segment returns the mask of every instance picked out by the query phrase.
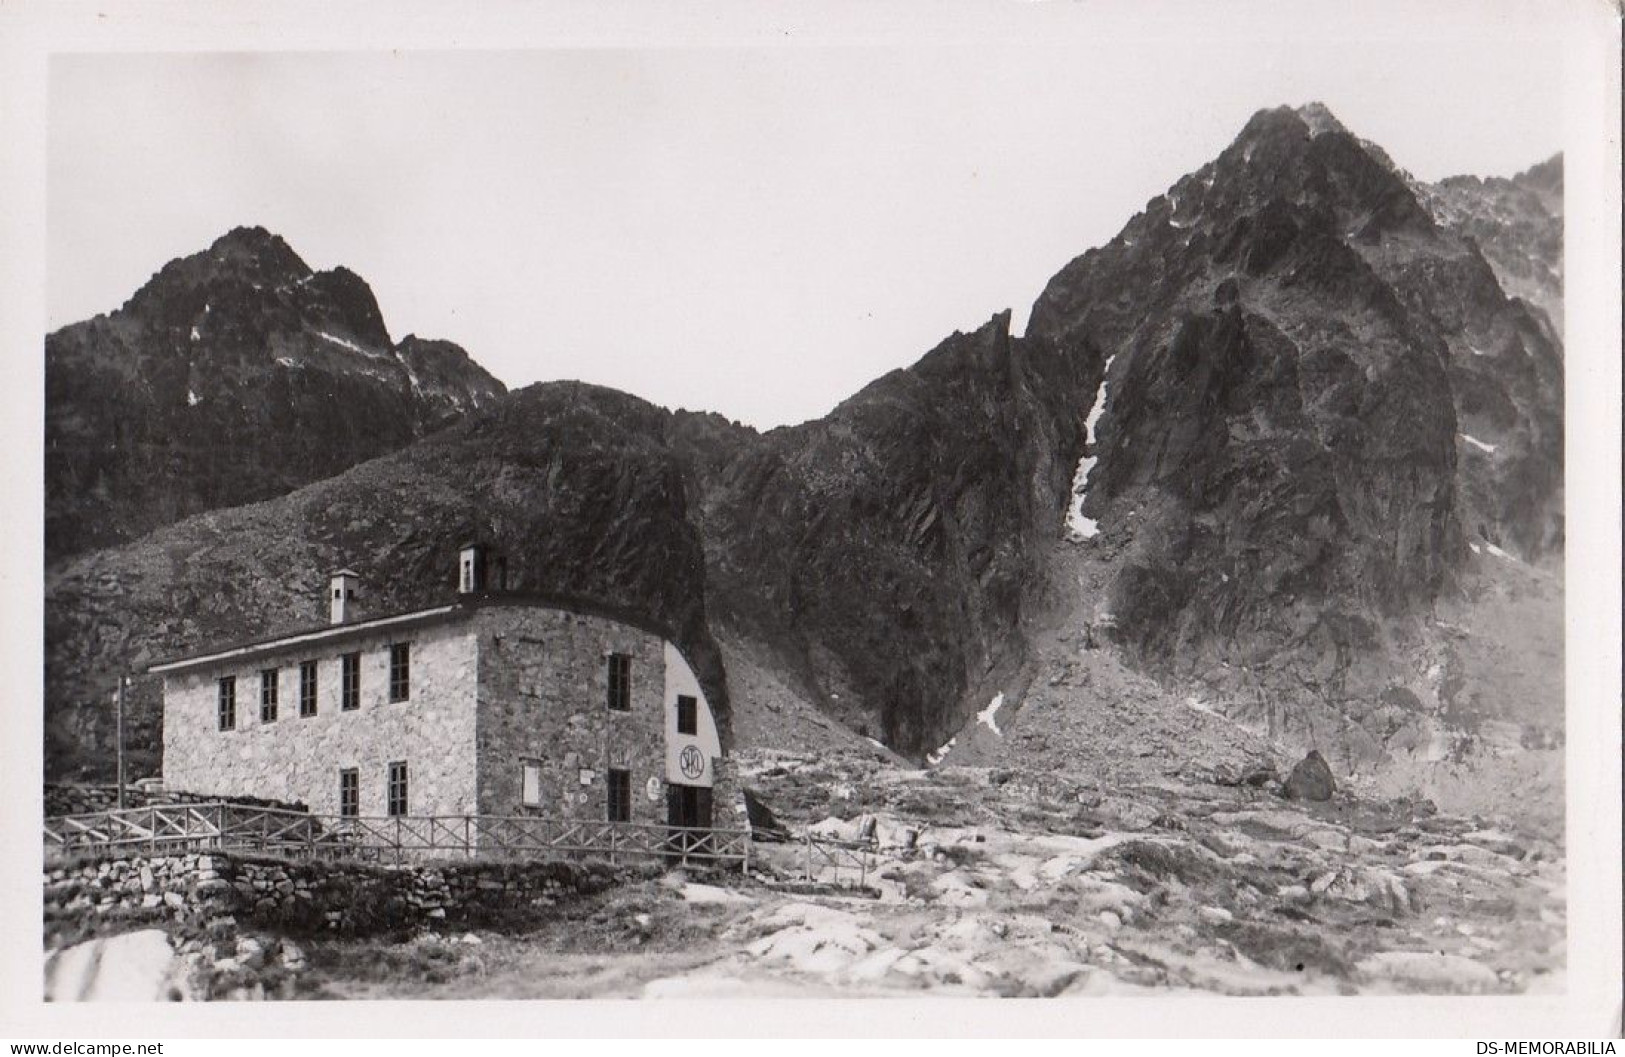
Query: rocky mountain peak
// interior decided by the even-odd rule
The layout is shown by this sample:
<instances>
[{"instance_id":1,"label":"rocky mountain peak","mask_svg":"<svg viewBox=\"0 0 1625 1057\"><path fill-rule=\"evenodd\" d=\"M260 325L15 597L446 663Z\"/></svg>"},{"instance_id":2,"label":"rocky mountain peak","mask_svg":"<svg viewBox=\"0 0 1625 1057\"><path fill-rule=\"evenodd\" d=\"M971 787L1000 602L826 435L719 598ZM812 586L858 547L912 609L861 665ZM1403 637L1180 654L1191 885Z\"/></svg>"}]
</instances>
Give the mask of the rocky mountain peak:
<instances>
[{"instance_id":1,"label":"rocky mountain peak","mask_svg":"<svg viewBox=\"0 0 1625 1057\"><path fill-rule=\"evenodd\" d=\"M395 348L378 303L366 281L345 266L314 273L283 238L258 226L234 228L201 252L169 262L116 312L62 328L47 337L47 554L55 558L133 538L191 514L275 496L400 447L503 394L505 388L452 343L416 339Z\"/></svg>"},{"instance_id":2,"label":"rocky mountain peak","mask_svg":"<svg viewBox=\"0 0 1625 1057\"><path fill-rule=\"evenodd\" d=\"M1074 483L1072 512L1097 531L1077 540L1104 593L1112 633L1144 666L1266 697L1290 687L1300 700L1293 723L1325 707L1315 723L1356 724L1339 737L1367 752L1384 723L1405 718L1360 710L1395 689L1382 681L1400 666L1378 634L1450 590L1482 553L1534 562L1561 548L1561 337L1529 310L1532 303L1561 316L1561 223L1540 205L1538 189L1560 182L1560 166L1546 166L1514 181L1460 178L1435 186L1418 183L1319 104L1259 111L1222 154L1154 199L1107 245L1080 256L1053 278L1034 307L1028 334L1089 357L1090 344L1111 360L1110 369L1084 403L1094 426ZM1344 658L1326 670L1310 671L1325 656Z\"/></svg>"},{"instance_id":3,"label":"rocky mountain peak","mask_svg":"<svg viewBox=\"0 0 1625 1057\"><path fill-rule=\"evenodd\" d=\"M1295 108L1295 113L1308 127L1312 136L1328 132L1338 132L1348 135L1348 131L1325 104L1318 101L1312 101Z\"/></svg>"},{"instance_id":4,"label":"rocky mountain peak","mask_svg":"<svg viewBox=\"0 0 1625 1057\"><path fill-rule=\"evenodd\" d=\"M1302 213L1317 215L1339 226L1341 234L1368 242L1399 230L1426 231L1432 222L1407 177L1381 148L1352 134L1323 103L1311 103L1295 108L1281 107L1256 113L1203 179L1202 196L1223 210L1252 212L1268 204L1294 207Z\"/></svg>"},{"instance_id":5,"label":"rocky mountain peak","mask_svg":"<svg viewBox=\"0 0 1625 1057\"><path fill-rule=\"evenodd\" d=\"M310 274L310 269L281 236L257 225L236 227L215 240L209 247L208 254L217 260L248 264L269 272L283 272L299 276Z\"/></svg>"}]
</instances>

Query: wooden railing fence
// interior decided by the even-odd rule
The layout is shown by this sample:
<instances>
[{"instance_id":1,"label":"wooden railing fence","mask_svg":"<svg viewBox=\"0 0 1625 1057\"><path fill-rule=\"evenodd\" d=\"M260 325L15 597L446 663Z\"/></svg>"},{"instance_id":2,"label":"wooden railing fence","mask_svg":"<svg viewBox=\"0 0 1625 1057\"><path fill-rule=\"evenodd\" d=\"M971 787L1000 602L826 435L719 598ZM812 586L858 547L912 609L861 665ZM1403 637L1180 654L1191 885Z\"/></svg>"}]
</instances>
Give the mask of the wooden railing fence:
<instances>
[{"instance_id":1,"label":"wooden railing fence","mask_svg":"<svg viewBox=\"0 0 1625 1057\"><path fill-rule=\"evenodd\" d=\"M857 888L866 888L869 873L873 868L873 859L877 851L877 843L872 837L864 840L843 840L819 836L807 831L801 838L803 867L806 878L810 881L821 877L826 868L830 870L831 878L838 886L841 882L843 869L857 875Z\"/></svg>"},{"instance_id":2,"label":"wooden railing fence","mask_svg":"<svg viewBox=\"0 0 1625 1057\"><path fill-rule=\"evenodd\" d=\"M171 854L210 850L269 853L295 857L343 857L400 862L430 858L527 858L545 855L661 858L673 863L750 866L749 830L692 828L625 822L614 823L518 816L479 815L375 817L319 815L221 802L147 807L47 818L42 829L47 855L73 852Z\"/></svg>"}]
</instances>

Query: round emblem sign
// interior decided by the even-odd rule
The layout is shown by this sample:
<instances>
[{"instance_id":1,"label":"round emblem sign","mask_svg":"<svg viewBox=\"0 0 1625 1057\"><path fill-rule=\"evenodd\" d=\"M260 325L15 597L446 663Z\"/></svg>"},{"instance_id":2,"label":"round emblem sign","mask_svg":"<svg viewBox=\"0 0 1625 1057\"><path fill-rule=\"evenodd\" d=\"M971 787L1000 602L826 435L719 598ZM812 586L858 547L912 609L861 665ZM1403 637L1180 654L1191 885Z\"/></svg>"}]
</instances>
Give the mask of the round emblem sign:
<instances>
[{"instance_id":1,"label":"round emblem sign","mask_svg":"<svg viewBox=\"0 0 1625 1057\"><path fill-rule=\"evenodd\" d=\"M701 751L692 744L683 748L679 756L679 769L684 776L692 779L696 779L702 776L705 770L705 760Z\"/></svg>"}]
</instances>

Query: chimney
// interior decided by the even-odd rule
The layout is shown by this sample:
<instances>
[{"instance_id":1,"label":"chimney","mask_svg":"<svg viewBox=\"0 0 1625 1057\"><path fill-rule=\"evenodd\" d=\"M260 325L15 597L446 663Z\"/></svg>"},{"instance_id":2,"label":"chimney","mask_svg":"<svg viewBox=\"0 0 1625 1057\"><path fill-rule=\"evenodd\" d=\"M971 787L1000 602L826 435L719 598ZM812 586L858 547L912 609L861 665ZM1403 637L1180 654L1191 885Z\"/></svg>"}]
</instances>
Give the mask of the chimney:
<instances>
[{"instance_id":1,"label":"chimney","mask_svg":"<svg viewBox=\"0 0 1625 1057\"><path fill-rule=\"evenodd\" d=\"M459 593L464 595L483 592L485 588L486 570L486 547L476 542L469 542L460 547L459 572Z\"/></svg>"},{"instance_id":2,"label":"chimney","mask_svg":"<svg viewBox=\"0 0 1625 1057\"><path fill-rule=\"evenodd\" d=\"M330 605L330 624L335 625L345 624L350 615L350 605L355 599L360 578L358 573L348 569L343 569L332 574L330 581L329 599Z\"/></svg>"}]
</instances>

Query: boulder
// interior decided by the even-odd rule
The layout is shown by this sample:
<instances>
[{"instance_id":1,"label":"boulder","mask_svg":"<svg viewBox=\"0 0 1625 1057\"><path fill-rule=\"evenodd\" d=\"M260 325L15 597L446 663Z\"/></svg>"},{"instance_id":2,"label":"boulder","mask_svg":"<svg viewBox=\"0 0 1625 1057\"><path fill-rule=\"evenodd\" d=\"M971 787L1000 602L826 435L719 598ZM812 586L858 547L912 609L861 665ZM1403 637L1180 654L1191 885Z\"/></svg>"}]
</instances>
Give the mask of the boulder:
<instances>
[{"instance_id":1,"label":"boulder","mask_svg":"<svg viewBox=\"0 0 1625 1057\"><path fill-rule=\"evenodd\" d=\"M1317 750L1311 750L1305 758L1296 765L1285 783L1282 794L1288 799L1329 801L1337 788L1329 765Z\"/></svg>"},{"instance_id":2,"label":"boulder","mask_svg":"<svg viewBox=\"0 0 1625 1057\"><path fill-rule=\"evenodd\" d=\"M93 939L66 949L48 952L45 962L45 997L48 1002L100 1001L156 1001L184 995L176 980L176 960L168 936L160 930L148 929L106 938Z\"/></svg>"}]
</instances>

